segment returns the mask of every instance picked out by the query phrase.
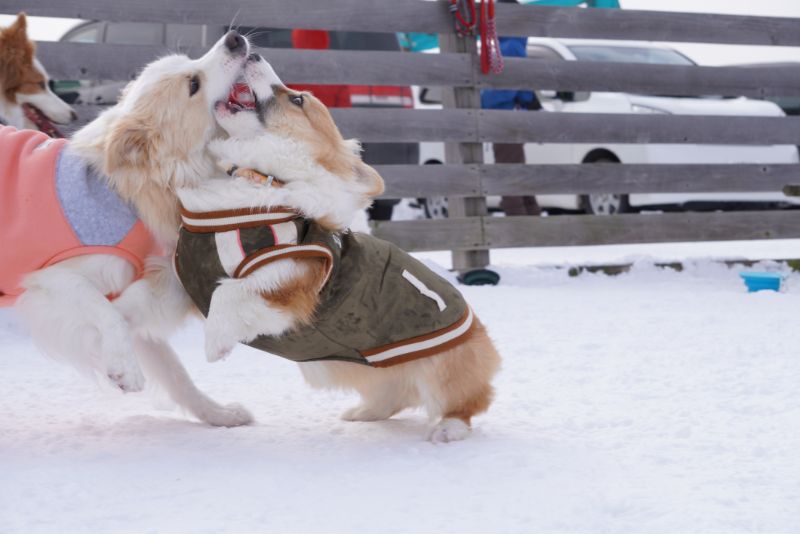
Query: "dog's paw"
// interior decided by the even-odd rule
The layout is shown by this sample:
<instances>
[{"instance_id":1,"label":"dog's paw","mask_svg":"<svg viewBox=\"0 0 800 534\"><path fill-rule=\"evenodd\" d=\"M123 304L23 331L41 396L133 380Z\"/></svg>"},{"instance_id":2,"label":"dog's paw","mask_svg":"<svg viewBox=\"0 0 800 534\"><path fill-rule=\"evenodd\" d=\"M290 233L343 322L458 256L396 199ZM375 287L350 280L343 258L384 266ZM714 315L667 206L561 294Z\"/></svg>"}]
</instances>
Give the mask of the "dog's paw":
<instances>
[{"instance_id":1,"label":"dog's paw","mask_svg":"<svg viewBox=\"0 0 800 534\"><path fill-rule=\"evenodd\" d=\"M466 438L470 435L471 431L470 427L460 419L450 418L445 418L432 428L428 436L428 440L434 443L444 443L462 440Z\"/></svg>"},{"instance_id":2,"label":"dog's paw","mask_svg":"<svg viewBox=\"0 0 800 534\"><path fill-rule=\"evenodd\" d=\"M130 354L122 353L114 354L110 351L105 353L104 358L104 369L107 379L117 388L126 393L138 392L143 390L145 383L145 378L140 367L134 357Z\"/></svg>"},{"instance_id":3,"label":"dog's paw","mask_svg":"<svg viewBox=\"0 0 800 534\"><path fill-rule=\"evenodd\" d=\"M254 421L252 414L244 407L237 403L234 403L223 406L209 410L200 417L204 422L213 426L226 427L233 427L247 425Z\"/></svg>"},{"instance_id":4,"label":"dog's paw","mask_svg":"<svg viewBox=\"0 0 800 534\"><path fill-rule=\"evenodd\" d=\"M362 405L358 405L349 409L342 413L341 418L343 420L353 422L369 422L385 420L389 418L394 413L385 413L368 406Z\"/></svg>"},{"instance_id":5,"label":"dog's paw","mask_svg":"<svg viewBox=\"0 0 800 534\"><path fill-rule=\"evenodd\" d=\"M145 378L138 366L131 366L128 370L107 369L106 374L109 381L117 388L126 393L139 392L143 390L145 383Z\"/></svg>"}]
</instances>

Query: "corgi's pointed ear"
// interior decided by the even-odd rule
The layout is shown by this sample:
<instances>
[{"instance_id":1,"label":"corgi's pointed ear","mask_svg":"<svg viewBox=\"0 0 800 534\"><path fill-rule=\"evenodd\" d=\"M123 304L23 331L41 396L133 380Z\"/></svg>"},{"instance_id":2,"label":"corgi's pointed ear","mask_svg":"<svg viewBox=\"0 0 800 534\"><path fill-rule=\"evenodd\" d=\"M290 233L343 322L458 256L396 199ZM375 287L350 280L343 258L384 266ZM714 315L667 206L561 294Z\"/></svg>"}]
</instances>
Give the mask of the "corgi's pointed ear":
<instances>
[{"instance_id":1,"label":"corgi's pointed ear","mask_svg":"<svg viewBox=\"0 0 800 534\"><path fill-rule=\"evenodd\" d=\"M364 186L366 190L365 194L370 197L374 197L383 193L385 188L383 179L375 169L361 161L359 161L354 167L354 174L358 183Z\"/></svg>"},{"instance_id":2,"label":"corgi's pointed ear","mask_svg":"<svg viewBox=\"0 0 800 534\"><path fill-rule=\"evenodd\" d=\"M25 12L20 12L17 16L17 18L13 24L7 29L18 36L27 38L27 18Z\"/></svg>"},{"instance_id":3,"label":"corgi's pointed ear","mask_svg":"<svg viewBox=\"0 0 800 534\"><path fill-rule=\"evenodd\" d=\"M130 118L122 118L114 124L106 141L105 154L105 173L110 174L121 169L132 167L148 167L150 162L155 156L155 140L150 130L140 121Z\"/></svg>"}]
</instances>

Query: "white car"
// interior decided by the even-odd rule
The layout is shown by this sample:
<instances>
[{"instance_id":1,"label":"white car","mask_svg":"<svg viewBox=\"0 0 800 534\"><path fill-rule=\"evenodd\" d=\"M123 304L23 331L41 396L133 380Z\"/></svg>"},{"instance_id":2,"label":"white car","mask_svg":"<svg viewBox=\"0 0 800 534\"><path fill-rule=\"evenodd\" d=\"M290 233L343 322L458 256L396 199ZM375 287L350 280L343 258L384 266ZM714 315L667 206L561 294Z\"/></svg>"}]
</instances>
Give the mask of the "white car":
<instances>
[{"instance_id":1,"label":"white car","mask_svg":"<svg viewBox=\"0 0 800 534\"><path fill-rule=\"evenodd\" d=\"M798 163L798 149L795 145L755 146L665 144L584 144L526 143L525 148L526 162L533 164L573 164L598 162L631 163L687 163L691 164L776 163ZM537 91L545 112L624 113L751 116L784 116L784 112L773 102L744 98L651 96L608 92L566 93L567 99L553 91ZM683 205L691 203L719 203L723 202L793 204L800 203L800 199L788 197L779 192L752 192L730 193L697 193L651 194L541 195L536 197L541 207L583 211L594 214L612 214L648 206ZM562 59L572 61L602 61L694 65L690 59L671 48L654 44L612 41L528 38L527 53L530 59ZM442 163L444 151L442 143L421 143L421 164ZM424 204L430 216L441 215L444 205L441 199L427 199ZM484 162L493 163L491 143L484 144ZM489 198L490 207L496 204L496 199Z\"/></svg>"}]
</instances>

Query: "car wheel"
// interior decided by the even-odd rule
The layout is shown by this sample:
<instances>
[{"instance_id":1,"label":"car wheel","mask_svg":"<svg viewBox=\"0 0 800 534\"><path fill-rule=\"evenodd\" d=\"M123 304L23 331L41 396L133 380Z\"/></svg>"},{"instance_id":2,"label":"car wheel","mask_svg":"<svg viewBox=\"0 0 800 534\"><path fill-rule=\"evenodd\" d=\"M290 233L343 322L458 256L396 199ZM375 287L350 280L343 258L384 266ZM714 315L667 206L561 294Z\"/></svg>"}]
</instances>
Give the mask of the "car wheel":
<instances>
[{"instance_id":1,"label":"car wheel","mask_svg":"<svg viewBox=\"0 0 800 534\"><path fill-rule=\"evenodd\" d=\"M595 215L611 215L630 212L631 208L628 195L624 194L602 193L595 193L581 196L581 208L586 214ZM602 158L586 163L619 163L618 161L608 158Z\"/></svg>"},{"instance_id":2,"label":"car wheel","mask_svg":"<svg viewBox=\"0 0 800 534\"><path fill-rule=\"evenodd\" d=\"M419 199L426 218L431 219L443 219L448 217L448 202L447 197L432 197L428 198Z\"/></svg>"},{"instance_id":3,"label":"car wheel","mask_svg":"<svg viewBox=\"0 0 800 534\"><path fill-rule=\"evenodd\" d=\"M622 194L604 194L596 194L586 195L582 197L581 203L583 211L587 214L594 215L611 215L630 212L630 206L628 200L628 195Z\"/></svg>"}]
</instances>

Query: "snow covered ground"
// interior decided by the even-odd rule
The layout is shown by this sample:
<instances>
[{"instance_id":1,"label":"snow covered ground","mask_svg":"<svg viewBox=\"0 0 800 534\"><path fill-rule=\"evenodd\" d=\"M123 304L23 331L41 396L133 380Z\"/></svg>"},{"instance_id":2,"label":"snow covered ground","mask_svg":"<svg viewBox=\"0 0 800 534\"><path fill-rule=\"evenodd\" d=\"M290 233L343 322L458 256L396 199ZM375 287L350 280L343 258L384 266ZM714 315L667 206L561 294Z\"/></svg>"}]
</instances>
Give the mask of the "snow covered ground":
<instances>
[{"instance_id":1,"label":"snow covered ground","mask_svg":"<svg viewBox=\"0 0 800 534\"><path fill-rule=\"evenodd\" d=\"M606 247L601 250L504 251L494 255L504 282L499 287L467 287L462 289L491 331L505 362L496 380L497 398L490 412L476 420L474 436L463 442L435 446L422 440L426 421L421 413L405 412L384 423L346 423L337 415L356 401L353 395L313 391L304 385L294 364L241 346L228 361L207 365L201 354L201 328L193 323L173 339L199 386L220 400L242 402L254 412L258 423L245 428L221 429L204 426L174 411L156 410L146 394L123 395L101 390L65 368L39 356L5 310L0 315L0 533L72 532L477 533L800 533L800 274L790 274L784 292L747 294L733 269L705 260L689 262L683 273L657 269L642 261L624 275L585 274L572 278L562 269L530 265L567 263L580 254L600 262L649 255L658 259L709 256L761 257L763 244L743 244L715 255L713 245ZM800 257L800 242L783 242L783 257ZM447 264L446 254L423 254L427 261Z\"/></svg>"}]
</instances>

